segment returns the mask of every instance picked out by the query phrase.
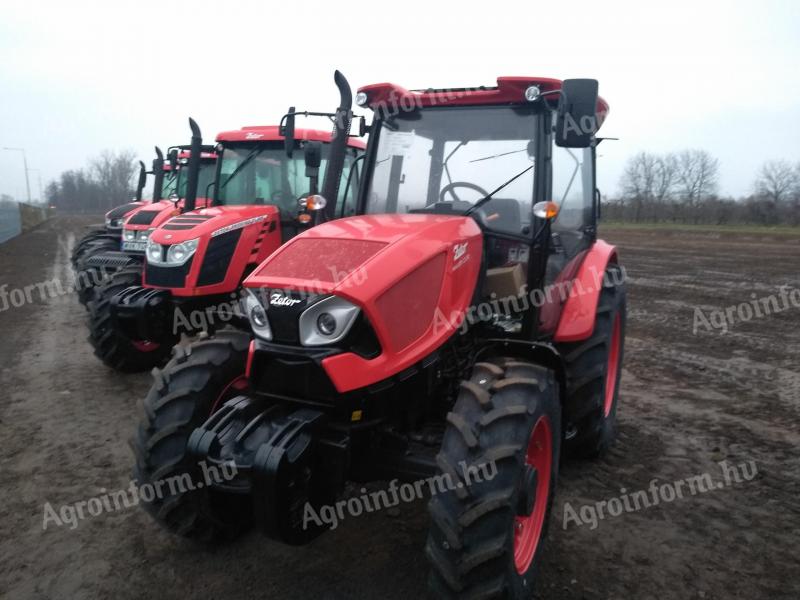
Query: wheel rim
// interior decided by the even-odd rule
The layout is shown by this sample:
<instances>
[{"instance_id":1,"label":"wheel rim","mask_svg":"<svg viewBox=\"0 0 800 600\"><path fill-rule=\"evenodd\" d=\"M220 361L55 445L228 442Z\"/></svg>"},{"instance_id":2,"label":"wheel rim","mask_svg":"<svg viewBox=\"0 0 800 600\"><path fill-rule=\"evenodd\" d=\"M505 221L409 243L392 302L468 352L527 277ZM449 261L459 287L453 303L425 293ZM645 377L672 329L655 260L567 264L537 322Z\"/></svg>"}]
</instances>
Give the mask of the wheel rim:
<instances>
[{"instance_id":1,"label":"wheel rim","mask_svg":"<svg viewBox=\"0 0 800 600\"><path fill-rule=\"evenodd\" d=\"M247 389L248 385L248 378L244 375L240 375L227 384L212 405L211 409L209 414L213 414L223 403L232 397Z\"/></svg>"},{"instance_id":2,"label":"wheel rim","mask_svg":"<svg viewBox=\"0 0 800 600\"><path fill-rule=\"evenodd\" d=\"M549 419L545 416L541 416L537 421L533 429L526 452L525 465L534 469L537 475L535 487L527 492L534 494L534 503L529 515L515 517L514 530L514 556L515 566L519 574L524 574L529 569L539 544L544 525L550 488L552 465L552 431Z\"/></svg>"},{"instance_id":3,"label":"wheel rim","mask_svg":"<svg viewBox=\"0 0 800 600\"><path fill-rule=\"evenodd\" d=\"M132 340L131 343L136 350L140 352L151 352L155 351L161 347L159 343L146 340Z\"/></svg>"},{"instance_id":4,"label":"wheel rim","mask_svg":"<svg viewBox=\"0 0 800 600\"><path fill-rule=\"evenodd\" d=\"M612 409L614 401L619 363L621 335L621 321L619 313L617 313L614 320L609 348L605 387L604 416L608 416Z\"/></svg>"}]
</instances>

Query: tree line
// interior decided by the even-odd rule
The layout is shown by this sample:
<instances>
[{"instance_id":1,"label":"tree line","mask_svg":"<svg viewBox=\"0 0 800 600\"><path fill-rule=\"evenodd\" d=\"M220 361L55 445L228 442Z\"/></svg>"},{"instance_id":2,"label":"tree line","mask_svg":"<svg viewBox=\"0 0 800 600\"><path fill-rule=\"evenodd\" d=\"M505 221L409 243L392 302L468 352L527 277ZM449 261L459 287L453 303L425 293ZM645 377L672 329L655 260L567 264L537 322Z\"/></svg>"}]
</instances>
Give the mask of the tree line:
<instances>
[{"instance_id":1,"label":"tree line","mask_svg":"<svg viewBox=\"0 0 800 600\"><path fill-rule=\"evenodd\" d=\"M728 224L787 225L800 226L800 162L794 165L784 160L767 161L761 165L753 182L751 195L741 198L722 197L718 194L719 182L719 161L705 150L686 149L680 152L660 154L640 152L628 159L620 183L620 195L605 202L603 209L604 220L643 223L682 223L723 225Z\"/></svg>"},{"instance_id":2,"label":"tree line","mask_svg":"<svg viewBox=\"0 0 800 600\"><path fill-rule=\"evenodd\" d=\"M135 196L135 177L138 173L138 164L132 151L126 150L117 152L108 150L91 160L86 168L64 171L58 178L46 185L45 196L49 204L61 212L78 213L101 213L130 201Z\"/></svg>"}]
</instances>

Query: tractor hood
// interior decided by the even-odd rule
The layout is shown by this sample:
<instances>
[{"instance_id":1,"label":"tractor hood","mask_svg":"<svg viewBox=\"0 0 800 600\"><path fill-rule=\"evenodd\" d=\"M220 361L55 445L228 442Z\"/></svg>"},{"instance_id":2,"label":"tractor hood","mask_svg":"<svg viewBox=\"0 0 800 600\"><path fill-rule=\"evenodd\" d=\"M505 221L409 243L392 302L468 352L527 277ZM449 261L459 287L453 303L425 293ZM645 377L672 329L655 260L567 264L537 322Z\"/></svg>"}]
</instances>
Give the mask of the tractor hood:
<instances>
[{"instance_id":1,"label":"tractor hood","mask_svg":"<svg viewBox=\"0 0 800 600\"><path fill-rule=\"evenodd\" d=\"M469 217L432 215L395 214L344 218L315 227L296 237L274 253L245 280L245 287L281 290L268 296L279 298L267 307L270 321L291 317L285 306L295 306L292 300L281 302L284 296L318 298L332 293L361 308L373 328L382 348L381 356L368 361L370 369L360 371L361 384L367 379L376 381L425 357L452 335L454 328L446 324L462 318L473 298L482 258L482 234L477 224ZM361 369L364 358L346 352L328 359L323 363L340 391L352 387L356 382L341 379L350 368ZM349 361L344 370L328 369L328 364L339 360Z\"/></svg>"},{"instance_id":2,"label":"tractor hood","mask_svg":"<svg viewBox=\"0 0 800 600\"><path fill-rule=\"evenodd\" d=\"M150 238L153 242L168 245L202 237L213 237L255 224L261 224L265 221L279 221L279 211L276 206L268 205L259 206L247 205L241 206L225 206L204 208L170 217L164 224L151 234Z\"/></svg>"},{"instance_id":3,"label":"tractor hood","mask_svg":"<svg viewBox=\"0 0 800 600\"><path fill-rule=\"evenodd\" d=\"M148 204L131 213L126 220L124 225L125 229L144 230L156 228L161 226L171 218L180 214L180 211L183 205L183 199L177 203L170 200L162 200L157 202ZM208 203L208 199L204 198L197 198L197 205L204 208Z\"/></svg>"}]
</instances>

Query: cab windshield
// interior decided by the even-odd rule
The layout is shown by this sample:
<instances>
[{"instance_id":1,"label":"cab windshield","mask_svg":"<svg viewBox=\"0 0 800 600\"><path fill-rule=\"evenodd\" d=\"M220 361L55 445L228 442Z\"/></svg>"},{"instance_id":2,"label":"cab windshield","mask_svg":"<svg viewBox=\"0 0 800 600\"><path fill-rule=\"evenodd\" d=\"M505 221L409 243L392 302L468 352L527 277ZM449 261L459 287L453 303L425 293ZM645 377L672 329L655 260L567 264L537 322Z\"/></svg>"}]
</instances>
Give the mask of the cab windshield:
<instances>
[{"instance_id":1,"label":"cab windshield","mask_svg":"<svg viewBox=\"0 0 800 600\"><path fill-rule=\"evenodd\" d=\"M239 143L225 146L219 159L216 205L254 205L265 204L277 206L283 215L290 218L297 214L299 207L298 200L310 193L310 181L307 176L302 146L294 150L292 158L288 157L282 143L269 144L261 143ZM323 143L319 173L318 192L323 183L327 162L329 147ZM345 182L355 156L355 151L348 150L342 177ZM354 190L352 185L347 191L346 207L351 210L354 205ZM338 203L344 200L345 184L341 182L337 204L337 215L343 210Z\"/></svg>"},{"instance_id":2,"label":"cab windshield","mask_svg":"<svg viewBox=\"0 0 800 600\"><path fill-rule=\"evenodd\" d=\"M214 180L216 172L216 161L212 160L203 160L200 165L198 178L197 197L204 198L211 195L213 190L209 186ZM180 198L185 198L187 192L188 180L187 174L188 170L187 166L182 166L178 173L178 178L177 193Z\"/></svg>"},{"instance_id":3,"label":"cab windshield","mask_svg":"<svg viewBox=\"0 0 800 600\"><path fill-rule=\"evenodd\" d=\"M463 213L479 200L508 183L480 208L487 226L496 230L519 235L530 223L534 189L534 162L533 141L536 137L537 121L535 107L483 107L429 108L401 114L382 120L374 166L367 196L366 212L374 214L386 213L431 212Z\"/></svg>"}]
</instances>

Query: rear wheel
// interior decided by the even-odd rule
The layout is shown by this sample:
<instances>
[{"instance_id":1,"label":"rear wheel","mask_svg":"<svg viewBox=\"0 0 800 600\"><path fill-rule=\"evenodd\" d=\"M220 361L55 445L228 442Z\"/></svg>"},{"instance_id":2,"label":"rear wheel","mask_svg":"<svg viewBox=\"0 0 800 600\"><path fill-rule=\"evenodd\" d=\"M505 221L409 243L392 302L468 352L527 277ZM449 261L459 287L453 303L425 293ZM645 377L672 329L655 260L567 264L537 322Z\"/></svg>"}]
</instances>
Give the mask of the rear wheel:
<instances>
[{"instance_id":1,"label":"rear wheel","mask_svg":"<svg viewBox=\"0 0 800 600\"><path fill-rule=\"evenodd\" d=\"M564 403L566 419L570 426L565 449L572 456L590 458L601 456L610 448L616 436L617 426L617 410L626 321L626 292L621 269L618 265L611 265L606 272L606 281L599 299L595 327L592 335L585 341L558 345L565 360L567 393Z\"/></svg>"},{"instance_id":2,"label":"rear wheel","mask_svg":"<svg viewBox=\"0 0 800 600\"><path fill-rule=\"evenodd\" d=\"M430 586L435 596L441 598L531 598L557 479L561 433L561 415L557 385L552 371L537 365L512 359L498 359L475 364L470 380L463 383L454 410L449 414L441 451L437 457L441 476L454 484L454 489L435 494L428 505L432 520L426 551L431 567Z\"/></svg>"},{"instance_id":3,"label":"rear wheel","mask_svg":"<svg viewBox=\"0 0 800 600\"><path fill-rule=\"evenodd\" d=\"M141 265L122 269L113 274L108 282L96 288L93 300L88 303L89 315L89 340L93 347L96 356L108 366L123 372L135 372L144 371L163 364L168 359L172 347L177 341L179 337L170 335L158 340L136 339L131 338L114 326L111 313L111 299L120 292L129 287L142 285Z\"/></svg>"},{"instance_id":4,"label":"rear wheel","mask_svg":"<svg viewBox=\"0 0 800 600\"><path fill-rule=\"evenodd\" d=\"M173 533L202 542L210 542L223 538L233 538L248 528L252 513L249 496L226 493L208 487L199 464L186 450L187 442L194 429L200 426L227 400L246 391L248 385L245 370L250 337L242 332L225 330L211 338L194 343L186 348L175 346L172 358L162 371L154 370L154 383L142 405L144 413L132 445L136 461L134 475L140 485L149 484L156 487L160 481L190 480L203 485L191 489L175 490L162 484L163 496L142 504L148 513L160 524Z\"/></svg>"}]
</instances>

